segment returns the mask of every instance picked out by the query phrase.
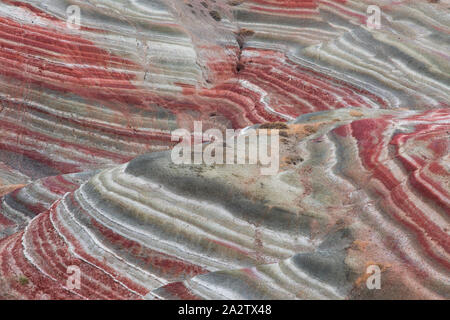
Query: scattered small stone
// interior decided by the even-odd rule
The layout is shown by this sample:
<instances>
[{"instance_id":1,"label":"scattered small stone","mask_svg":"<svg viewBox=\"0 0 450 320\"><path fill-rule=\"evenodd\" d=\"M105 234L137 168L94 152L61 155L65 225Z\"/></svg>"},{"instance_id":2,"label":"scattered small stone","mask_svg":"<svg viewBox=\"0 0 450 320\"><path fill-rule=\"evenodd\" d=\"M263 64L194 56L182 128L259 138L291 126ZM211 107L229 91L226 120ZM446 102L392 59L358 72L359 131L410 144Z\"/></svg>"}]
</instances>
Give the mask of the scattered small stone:
<instances>
[{"instance_id":1,"label":"scattered small stone","mask_svg":"<svg viewBox=\"0 0 450 320\"><path fill-rule=\"evenodd\" d=\"M29 283L29 279L26 276L22 275L21 275L18 280L21 285L24 286L28 284Z\"/></svg>"},{"instance_id":2,"label":"scattered small stone","mask_svg":"<svg viewBox=\"0 0 450 320\"><path fill-rule=\"evenodd\" d=\"M240 36L247 37L252 36L256 33L252 30L247 28L241 28L238 33Z\"/></svg>"},{"instance_id":3,"label":"scattered small stone","mask_svg":"<svg viewBox=\"0 0 450 320\"><path fill-rule=\"evenodd\" d=\"M260 125L259 129L288 129L288 127L286 123L280 122L273 122L269 123L265 123Z\"/></svg>"},{"instance_id":4,"label":"scattered small stone","mask_svg":"<svg viewBox=\"0 0 450 320\"><path fill-rule=\"evenodd\" d=\"M305 129L308 133L313 133L317 132L317 128L313 126L307 125L306 124Z\"/></svg>"},{"instance_id":5,"label":"scattered small stone","mask_svg":"<svg viewBox=\"0 0 450 320\"><path fill-rule=\"evenodd\" d=\"M228 2L228 5L233 6L237 6L243 3L245 1L243 0L232 0Z\"/></svg>"},{"instance_id":6,"label":"scattered small stone","mask_svg":"<svg viewBox=\"0 0 450 320\"><path fill-rule=\"evenodd\" d=\"M217 21L221 21L221 15L219 14L220 13L214 10L213 10L209 12L210 16L215 20Z\"/></svg>"}]
</instances>

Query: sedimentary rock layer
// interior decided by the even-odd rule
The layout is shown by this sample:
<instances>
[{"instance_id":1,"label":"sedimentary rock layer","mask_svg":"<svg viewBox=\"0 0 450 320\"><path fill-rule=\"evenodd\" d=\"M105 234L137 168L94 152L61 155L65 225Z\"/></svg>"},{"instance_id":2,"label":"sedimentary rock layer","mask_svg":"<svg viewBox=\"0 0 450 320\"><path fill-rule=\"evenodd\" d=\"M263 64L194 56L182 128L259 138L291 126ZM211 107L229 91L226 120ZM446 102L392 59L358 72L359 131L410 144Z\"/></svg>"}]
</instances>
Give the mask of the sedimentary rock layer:
<instances>
[{"instance_id":1,"label":"sedimentary rock layer","mask_svg":"<svg viewBox=\"0 0 450 320\"><path fill-rule=\"evenodd\" d=\"M68 192L74 191L84 182L94 175L97 171L84 172L43 178L21 187L17 185L12 185L14 190L0 198L0 238L1 238L23 229L31 219L40 213L49 209L52 204Z\"/></svg>"},{"instance_id":2,"label":"sedimentary rock layer","mask_svg":"<svg viewBox=\"0 0 450 320\"><path fill-rule=\"evenodd\" d=\"M17 1L5 0L0 3L0 76L1 122L0 161L34 178L88 170L105 164L123 163L142 153L167 149L171 145L169 131L179 127L191 128L193 120L201 120L213 127L241 128L251 124L269 121L291 120L304 113L347 107L429 109L449 106L448 46L449 18L443 11L445 4L431 4L426 1L409 1L400 4L383 1L370 1L371 5L378 4L383 12L381 30L368 30L366 23L368 1L247 1L235 6L222 1L205 1L206 7L197 2L169 1L51 1ZM81 29L68 29L66 9L70 5L79 5L81 12ZM219 12L220 22L210 16L209 11Z\"/></svg>"},{"instance_id":3,"label":"sedimentary rock layer","mask_svg":"<svg viewBox=\"0 0 450 320\"><path fill-rule=\"evenodd\" d=\"M31 298L41 295L51 298L71 297L90 298L358 298L449 298L449 211L448 172L450 113L445 108L422 112L362 111L342 109L300 117L281 130L280 171L274 176L258 175L260 165L173 165L169 151L143 155L126 164L103 170L34 218L24 230L0 242L3 287L11 296ZM380 290L370 291L365 287L366 267L371 264L381 267L384 286ZM78 290L68 290L65 284L66 270L69 265L77 265L82 271L83 286ZM17 284L16 280L22 274L30 281L26 289Z\"/></svg>"},{"instance_id":4,"label":"sedimentary rock layer","mask_svg":"<svg viewBox=\"0 0 450 320\"><path fill-rule=\"evenodd\" d=\"M450 18L448 1L328 0L215 0L193 1L171 0L90 0L0 0L0 298L47 299L272 299L450 298L450 163L449 48ZM192 130L196 121L201 121L204 129L280 129L280 169L275 175L261 175L261 165L176 165L171 158L171 131L181 128ZM383 283L380 290L367 289L367 266L379 266ZM67 282L70 267L80 268L82 285L76 289ZM68 24L68 7L74 5L80 9L80 27ZM380 28L373 28L367 8L376 5L381 11ZM234 146L224 143L224 150Z\"/></svg>"}]
</instances>

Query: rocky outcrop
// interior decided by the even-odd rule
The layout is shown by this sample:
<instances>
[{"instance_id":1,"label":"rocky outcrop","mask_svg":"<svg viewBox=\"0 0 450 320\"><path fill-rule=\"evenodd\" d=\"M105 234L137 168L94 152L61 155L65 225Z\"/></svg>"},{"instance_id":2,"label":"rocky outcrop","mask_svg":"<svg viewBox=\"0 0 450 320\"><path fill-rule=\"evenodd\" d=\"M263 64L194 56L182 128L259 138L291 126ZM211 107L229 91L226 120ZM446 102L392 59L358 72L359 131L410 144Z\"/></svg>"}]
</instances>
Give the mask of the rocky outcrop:
<instances>
[{"instance_id":1,"label":"rocky outcrop","mask_svg":"<svg viewBox=\"0 0 450 320\"><path fill-rule=\"evenodd\" d=\"M0 298L25 299L448 299L450 290L450 194L450 130L448 34L450 30L447 2L413 1L290 0L118 1L4 0L0 2ZM279 171L269 176L260 174L261 164L173 164L171 133L178 128L192 130L196 121L201 121L204 129L280 130ZM367 289L368 266L377 266L381 272L381 290ZM80 9L80 26L68 25L67 8L73 4ZM380 29L373 26L367 11L369 4L381 9ZM75 267L81 272L80 288L68 284L68 269ZM224 142L223 149L234 148Z\"/></svg>"}]
</instances>

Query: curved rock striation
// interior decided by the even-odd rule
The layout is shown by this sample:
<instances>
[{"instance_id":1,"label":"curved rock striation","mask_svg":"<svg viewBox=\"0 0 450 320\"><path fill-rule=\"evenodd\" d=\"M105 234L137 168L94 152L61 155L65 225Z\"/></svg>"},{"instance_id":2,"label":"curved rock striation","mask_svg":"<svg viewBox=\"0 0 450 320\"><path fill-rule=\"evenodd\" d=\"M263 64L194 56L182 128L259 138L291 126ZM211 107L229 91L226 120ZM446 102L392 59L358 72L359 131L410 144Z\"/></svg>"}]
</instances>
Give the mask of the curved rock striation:
<instances>
[{"instance_id":1,"label":"curved rock striation","mask_svg":"<svg viewBox=\"0 0 450 320\"><path fill-rule=\"evenodd\" d=\"M168 152L143 155L126 164L103 170L53 204L50 209L36 216L23 231L2 240L0 246L2 288L15 297L84 298L282 298L449 298L449 205L448 170L450 114L445 108L428 111L361 111L350 108L301 116L280 130L280 171L274 176L258 175L260 165L174 165ZM366 286L366 267L375 264L382 270L382 290L368 290ZM67 267L72 265L78 266L82 272L80 289L67 289ZM30 280L25 289L16 282L21 275Z\"/></svg>"},{"instance_id":2,"label":"curved rock striation","mask_svg":"<svg viewBox=\"0 0 450 320\"><path fill-rule=\"evenodd\" d=\"M91 0L1 0L0 5L0 298L15 299L450 299L450 150L449 1L323 0L151 0ZM242 129L241 138L250 131L279 130L279 171L274 175L261 175L262 164L176 164L171 160L172 132L180 127L191 131L199 120L204 129ZM366 285L370 265L381 270L381 290L369 290ZM68 24L68 6L80 8L80 26ZM379 29L370 18L369 5L380 9L381 17ZM80 270L79 287L69 281L70 270ZM226 141L221 148L225 152L236 147ZM248 137L246 148L258 147L256 142Z\"/></svg>"},{"instance_id":3,"label":"curved rock striation","mask_svg":"<svg viewBox=\"0 0 450 320\"><path fill-rule=\"evenodd\" d=\"M242 128L255 123L292 120L303 113L348 107L425 109L448 107L449 90L447 43L444 38L449 31L448 15L442 14L446 4L432 4L427 1L408 2L319 0L309 1L176 1L91 1L87 3L79 1L34 0L22 1L3 0L0 4L0 75L1 123L0 161L34 179L100 168L103 164L124 163L145 152L168 150L172 145L169 131L179 128L192 128L192 120L201 120L213 127L228 128ZM379 5L383 13L381 29L368 30L366 9L369 4ZM66 8L78 4L81 14L79 29L68 29Z\"/></svg>"},{"instance_id":4,"label":"curved rock striation","mask_svg":"<svg viewBox=\"0 0 450 320\"><path fill-rule=\"evenodd\" d=\"M35 181L27 185L13 185L15 190L12 191L0 198L0 239L23 229L31 219L42 212L47 211L53 203L59 199L68 192L74 191L84 182L96 174L97 171L91 171L43 178Z\"/></svg>"}]
</instances>

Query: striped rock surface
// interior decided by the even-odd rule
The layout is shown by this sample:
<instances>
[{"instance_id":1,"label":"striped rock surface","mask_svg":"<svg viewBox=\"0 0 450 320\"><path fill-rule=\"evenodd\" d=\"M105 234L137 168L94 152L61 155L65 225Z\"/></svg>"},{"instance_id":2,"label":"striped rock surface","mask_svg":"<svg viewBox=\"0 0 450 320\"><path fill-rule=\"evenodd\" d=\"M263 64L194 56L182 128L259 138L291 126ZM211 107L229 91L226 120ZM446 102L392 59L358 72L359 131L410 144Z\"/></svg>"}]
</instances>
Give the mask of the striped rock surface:
<instances>
[{"instance_id":1,"label":"striped rock surface","mask_svg":"<svg viewBox=\"0 0 450 320\"><path fill-rule=\"evenodd\" d=\"M35 299L103 299L256 298L267 299L450 298L449 219L450 168L449 147L450 1L332 0L112 0L0 0L0 297ZM203 129L258 128L258 124L281 129L280 171L274 176L261 176L259 166L174 165L170 160L171 131L180 128L193 129L194 121L202 121ZM382 272L382 290L368 290L366 268L376 264ZM70 265L81 269L81 288L73 289L67 281ZM367 7L375 5L381 9L381 28L371 28ZM80 7L80 26L67 25L69 5Z\"/></svg>"},{"instance_id":2,"label":"striped rock surface","mask_svg":"<svg viewBox=\"0 0 450 320\"><path fill-rule=\"evenodd\" d=\"M66 192L74 191L84 182L94 175L97 171L90 171L78 173L55 176L39 179L24 186L18 188L17 185L11 185L16 189L0 198L0 239L11 234L23 229L31 219L40 213L49 209L52 204L63 196Z\"/></svg>"},{"instance_id":3,"label":"striped rock surface","mask_svg":"<svg viewBox=\"0 0 450 320\"><path fill-rule=\"evenodd\" d=\"M280 126L280 171L275 175L259 175L260 165L174 165L169 152L152 153L140 156L128 163L100 171L77 189L66 194L30 221L24 230L0 241L1 286L4 296L30 298L136 299L141 298L246 298L277 299L310 298L449 298L450 286L449 243L449 148L450 112L444 108L428 111L365 111L341 109L299 117L294 121ZM368 290L366 267L376 264L382 272L381 290ZM81 288L73 289L66 286L68 266L77 266L81 271ZM22 278L28 279L26 285L19 283Z\"/></svg>"},{"instance_id":4,"label":"striped rock surface","mask_svg":"<svg viewBox=\"0 0 450 320\"><path fill-rule=\"evenodd\" d=\"M185 2L180 0L120 1L31 0L25 1L1 0L0 7L0 161L34 179L38 178L99 168L102 164L123 163L144 152L165 150L172 146L169 132L177 127L192 128L192 120L203 120L209 126L223 128L242 128L252 124L270 121L291 120L304 113L347 107L424 109L448 107L449 95L448 37L450 20L445 2L434 4L424 1L355 1L333 0L289 1L199 1ZM382 28L370 30L366 25L368 4L379 5L382 12ZM66 10L71 5L78 5L81 13L79 30L68 28Z\"/></svg>"}]
</instances>

